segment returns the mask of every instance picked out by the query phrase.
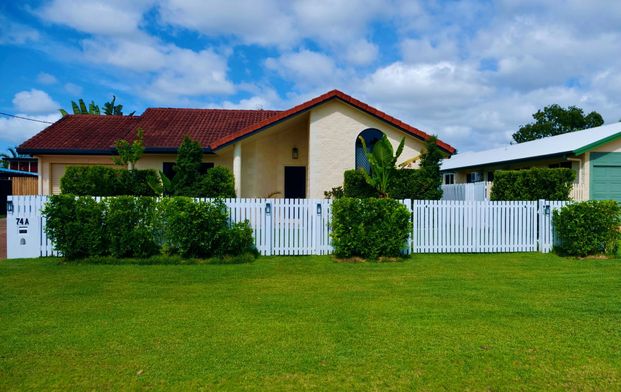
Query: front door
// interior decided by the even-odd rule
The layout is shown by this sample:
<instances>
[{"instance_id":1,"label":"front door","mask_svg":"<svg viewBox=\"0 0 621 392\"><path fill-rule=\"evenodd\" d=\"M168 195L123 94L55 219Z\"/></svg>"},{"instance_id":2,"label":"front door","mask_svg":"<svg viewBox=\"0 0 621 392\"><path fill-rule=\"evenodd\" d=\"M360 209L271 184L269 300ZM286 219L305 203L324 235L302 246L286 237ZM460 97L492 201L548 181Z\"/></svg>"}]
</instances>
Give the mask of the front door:
<instances>
[{"instance_id":1,"label":"front door","mask_svg":"<svg viewBox=\"0 0 621 392\"><path fill-rule=\"evenodd\" d=\"M302 166L285 166L285 179L284 194L285 198L306 198L306 167Z\"/></svg>"}]
</instances>

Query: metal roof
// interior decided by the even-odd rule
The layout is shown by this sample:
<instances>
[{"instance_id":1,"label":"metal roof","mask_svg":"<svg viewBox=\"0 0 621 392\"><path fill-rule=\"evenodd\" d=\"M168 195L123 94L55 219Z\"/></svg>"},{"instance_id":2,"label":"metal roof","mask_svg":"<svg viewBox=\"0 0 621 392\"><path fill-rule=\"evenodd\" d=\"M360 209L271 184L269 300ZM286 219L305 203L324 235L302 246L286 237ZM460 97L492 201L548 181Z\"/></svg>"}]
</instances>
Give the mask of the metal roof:
<instances>
[{"instance_id":1,"label":"metal roof","mask_svg":"<svg viewBox=\"0 0 621 392\"><path fill-rule=\"evenodd\" d=\"M454 155L449 159L443 160L441 167L443 171L501 163L540 158L556 155L569 154L579 155L589 150L621 137L621 122L544 138L524 143L508 145L504 147L475 152L470 152Z\"/></svg>"},{"instance_id":2,"label":"metal roof","mask_svg":"<svg viewBox=\"0 0 621 392\"><path fill-rule=\"evenodd\" d=\"M32 173L32 172L16 170L5 168L0 167L0 174L11 174L19 176L38 176L38 173Z\"/></svg>"}]
</instances>

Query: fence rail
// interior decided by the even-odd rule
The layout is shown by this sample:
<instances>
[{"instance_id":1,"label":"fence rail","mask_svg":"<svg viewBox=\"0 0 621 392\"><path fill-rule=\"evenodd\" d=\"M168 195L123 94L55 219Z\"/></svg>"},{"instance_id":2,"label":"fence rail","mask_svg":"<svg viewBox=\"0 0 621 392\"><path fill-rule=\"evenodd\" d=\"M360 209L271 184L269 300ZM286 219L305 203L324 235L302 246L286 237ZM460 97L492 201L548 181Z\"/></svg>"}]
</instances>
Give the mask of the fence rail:
<instances>
[{"instance_id":1,"label":"fence rail","mask_svg":"<svg viewBox=\"0 0 621 392\"><path fill-rule=\"evenodd\" d=\"M545 201L518 201L512 202L401 200L412 215L413 230L408 243L404 245L404 253L434 253L517 252L551 251L554 243L552 220L553 210L562 207L567 202ZM256 245L261 255L319 255L332 253L331 238L331 201L323 199L225 199L232 222L248 221L253 230ZM7 219L7 258L23 258L58 255L45 232L46 221L41 212L48 196L9 196Z\"/></svg>"}]
</instances>

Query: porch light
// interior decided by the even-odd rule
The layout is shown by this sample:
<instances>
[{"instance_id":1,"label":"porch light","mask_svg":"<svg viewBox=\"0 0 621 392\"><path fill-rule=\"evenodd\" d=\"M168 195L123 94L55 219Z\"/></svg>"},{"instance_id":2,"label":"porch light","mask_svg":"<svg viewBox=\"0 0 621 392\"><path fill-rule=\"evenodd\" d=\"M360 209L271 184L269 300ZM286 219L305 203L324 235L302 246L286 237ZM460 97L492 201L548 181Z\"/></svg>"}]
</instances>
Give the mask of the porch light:
<instances>
[{"instance_id":1,"label":"porch light","mask_svg":"<svg viewBox=\"0 0 621 392\"><path fill-rule=\"evenodd\" d=\"M322 205L319 203L318 202L316 207L317 207L316 211L317 209L317 215L321 215L322 213Z\"/></svg>"},{"instance_id":2,"label":"porch light","mask_svg":"<svg viewBox=\"0 0 621 392\"><path fill-rule=\"evenodd\" d=\"M292 148L292 159L298 159L299 155L299 151L297 147L293 147L295 148Z\"/></svg>"},{"instance_id":3,"label":"porch light","mask_svg":"<svg viewBox=\"0 0 621 392\"><path fill-rule=\"evenodd\" d=\"M13 205L13 201L9 201L11 200L7 201L7 208L6 208L8 213L13 213L14 209Z\"/></svg>"},{"instance_id":4,"label":"porch light","mask_svg":"<svg viewBox=\"0 0 621 392\"><path fill-rule=\"evenodd\" d=\"M271 214L271 203L266 203L265 210L265 212L267 215Z\"/></svg>"}]
</instances>

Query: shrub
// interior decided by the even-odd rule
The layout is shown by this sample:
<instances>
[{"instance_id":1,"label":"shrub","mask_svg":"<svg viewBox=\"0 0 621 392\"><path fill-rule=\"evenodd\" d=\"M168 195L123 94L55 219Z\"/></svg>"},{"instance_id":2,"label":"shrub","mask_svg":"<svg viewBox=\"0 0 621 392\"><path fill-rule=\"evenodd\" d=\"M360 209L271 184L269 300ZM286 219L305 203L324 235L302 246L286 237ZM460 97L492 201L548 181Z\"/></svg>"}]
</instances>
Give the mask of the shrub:
<instances>
[{"instance_id":1,"label":"shrub","mask_svg":"<svg viewBox=\"0 0 621 392\"><path fill-rule=\"evenodd\" d=\"M117 170L110 167L102 166L68 166L60 182L62 193L83 196L110 196L116 194L118 185L117 180Z\"/></svg>"},{"instance_id":2,"label":"shrub","mask_svg":"<svg viewBox=\"0 0 621 392\"><path fill-rule=\"evenodd\" d=\"M196 183L200 180L201 176L200 169L203 153L202 149L199 143L185 136L178 150L178 155L176 163L173 168L175 172L172 182L175 195L182 196L196 196L194 188Z\"/></svg>"},{"instance_id":3,"label":"shrub","mask_svg":"<svg viewBox=\"0 0 621 392\"><path fill-rule=\"evenodd\" d=\"M225 167L218 166L209 169L205 175L202 175L193 188L192 196L197 197L206 197L213 198L217 197L224 198L236 198L234 183L234 177L231 171Z\"/></svg>"},{"instance_id":4,"label":"shrub","mask_svg":"<svg viewBox=\"0 0 621 392\"><path fill-rule=\"evenodd\" d=\"M156 202L155 198L145 197L120 196L105 200L106 206L105 225L108 230L109 252L112 256L120 258L131 257L145 258L160 253L160 247L157 240L158 226L156 211Z\"/></svg>"},{"instance_id":5,"label":"shrub","mask_svg":"<svg viewBox=\"0 0 621 392\"><path fill-rule=\"evenodd\" d=\"M344 190L342 186L332 187L330 191L324 191L324 197L327 199L337 199L343 197L344 197Z\"/></svg>"},{"instance_id":6,"label":"shrub","mask_svg":"<svg viewBox=\"0 0 621 392\"><path fill-rule=\"evenodd\" d=\"M559 243L556 250L562 254L582 257L597 254L614 254L617 249L617 243L620 237L619 230L621 223L621 208L617 202L613 201L591 201L569 204L558 210L554 211L553 221Z\"/></svg>"},{"instance_id":7,"label":"shrub","mask_svg":"<svg viewBox=\"0 0 621 392\"><path fill-rule=\"evenodd\" d=\"M155 196L157 195L155 191L149 184L151 182L158 181L158 175L156 171L151 169L143 170L129 170L119 169L117 175L117 182L115 195L151 196Z\"/></svg>"},{"instance_id":8,"label":"shrub","mask_svg":"<svg viewBox=\"0 0 621 392\"><path fill-rule=\"evenodd\" d=\"M550 200L569 200L569 195L575 179L575 172L567 168L556 168L552 169L544 168L535 168L526 170L496 171L494 174L494 182L491 194L491 200L528 200L532 201L541 199Z\"/></svg>"},{"instance_id":9,"label":"shrub","mask_svg":"<svg viewBox=\"0 0 621 392\"><path fill-rule=\"evenodd\" d=\"M349 170L344 172L344 179L343 192L345 197L360 198L378 197L379 195L378 191L373 187L367 183L364 173L360 170Z\"/></svg>"},{"instance_id":10,"label":"shrub","mask_svg":"<svg viewBox=\"0 0 621 392\"><path fill-rule=\"evenodd\" d=\"M104 204L98 203L91 197L76 197L69 195L53 195L43 209L43 213L46 217L46 232L50 239L54 243L57 250L61 252L66 259L71 260L92 256L98 256L107 254L107 242L104 222L105 208Z\"/></svg>"},{"instance_id":11,"label":"shrub","mask_svg":"<svg viewBox=\"0 0 621 392\"><path fill-rule=\"evenodd\" d=\"M110 196L125 195L148 196L155 196L155 192L149 184L150 178L157 178L157 173L153 170L134 170L116 169L104 166L71 166L66 169L65 175L61 178L61 193L82 196Z\"/></svg>"},{"instance_id":12,"label":"shrub","mask_svg":"<svg viewBox=\"0 0 621 392\"><path fill-rule=\"evenodd\" d=\"M426 175L427 172L421 169L398 169L392 177L389 192L390 197L397 199L433 200L439 200L442 196L442 191L434 177Z\"/></svg>"},{"instance_id":13,"label":"shrub","mask_svg":"<svg viewBox=\"0 0 621 392\"><path fill-rule=\"evenodd\" d=\"M379 199L371 198L361 199L345 197L334 201L332 205L332 236L335 255L341 258L347 258L357 256L373 260L382 257L399 257L412 228L410 218L410 213L406 207L394 199Z\"/></svg>"},{"instance_id":14,"label":"shrub","mask_svg":"<svg viewBox=\"0 0 621 392\"><path fill-rule=\"evenodd\" d=\"M221 258L229 256L239 256L246 253L253 254L258 257L258 252L254 244L253 231L248 222L249 221L245 221L231 224L229 228L224 232L215 254Z\"/></svg>"},{"instance_id":15,"label":"shrub","mask_svg":"<svg viewBox=\"0 0 621 392\"><path fill-rule=\"evenodd\" d=\"M218 200L211 202L196 201L186 197L175 197L173 198L164 198L160 204L163 220L164 248L166 253L179 255L186 257L206 258L214 255L218 252L220 242L225 240L226 231L228 227L228 215L225 204Z\"/></svg>"}]
</instances>

